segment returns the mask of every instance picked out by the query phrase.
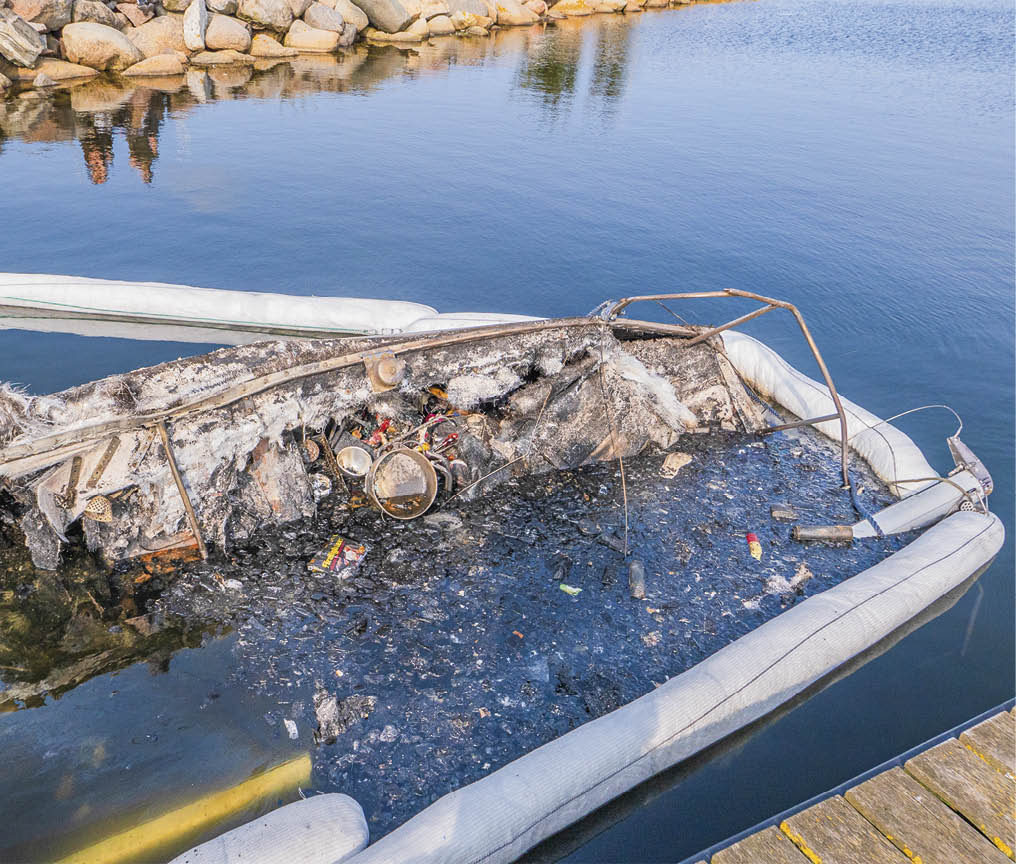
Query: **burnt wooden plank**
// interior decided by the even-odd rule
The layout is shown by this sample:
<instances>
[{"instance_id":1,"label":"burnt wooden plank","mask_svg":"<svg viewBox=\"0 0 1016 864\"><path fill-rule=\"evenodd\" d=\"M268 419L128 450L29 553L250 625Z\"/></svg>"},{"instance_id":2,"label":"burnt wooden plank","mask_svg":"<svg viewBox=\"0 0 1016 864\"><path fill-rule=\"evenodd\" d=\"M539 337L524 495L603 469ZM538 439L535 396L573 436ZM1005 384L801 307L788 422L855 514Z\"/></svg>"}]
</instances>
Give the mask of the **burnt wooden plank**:
<instances>
[{"instance_id":1,"label":"burnt wooden plank","mask_svg":"<svg viewBox=\"0 0 1016 864\"><path fill-rule=\"evenodd\" d=\"M909 858L928 864L1003 864L1007 858L972 826L900 768L895 767L845 792L846 800Z\"/></svg>"},{"instance_id":2,"label":"burnt wooden plank","mask_svg":"<svg viewBox=\"0 0 1016 864\"><path fill-rule=\"evenodd\" d=\"M841 796L834 796L785 820L779 827L812 862L819 861L823 864L907 864L907 858L887 840Z\"/></svg>"},{"instance_id":3,"label":"burnt wooden plank","mask_svg":"<svg viewBox=\"0 0 1016 864\"><path fill-rule=\"evenodd\" d=\"M1016 844L1016 781L994 769L955 739L951 739L907 761L904 767L907 772L975 826L993 843L1011 858Z\"/></svg>"},{"instance_id":4,"label":"burnt wooden plank","mask_svg":"<svg viewBox=\"0 0 1016 864\"><path fill-rule=\"evenodd\" d=\"M806 860L796 846L775 827L771 826L711 856L711 864L806 864Z\"/></svg>"},{"instance_id":5,"label":"burnt wooden plank","mask_svg":"<svg viewBox=\"0 0 1016 864\"><path fill-rule=\"evenodd\" d=\"M1016 721L1009 711L1000 713L965 731L960 736L960 742L997 770L1016 775Z\"/></svg>"}]
</instances>

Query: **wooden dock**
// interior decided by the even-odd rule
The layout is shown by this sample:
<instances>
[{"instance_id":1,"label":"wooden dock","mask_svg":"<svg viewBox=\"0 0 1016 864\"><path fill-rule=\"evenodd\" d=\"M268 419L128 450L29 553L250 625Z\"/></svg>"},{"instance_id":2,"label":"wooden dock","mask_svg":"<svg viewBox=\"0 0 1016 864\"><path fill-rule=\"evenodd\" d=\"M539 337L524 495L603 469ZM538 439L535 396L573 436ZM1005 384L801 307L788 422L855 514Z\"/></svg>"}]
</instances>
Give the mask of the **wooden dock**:
<instances>
[{"instance_id":1,"label":"wooden dock","mask_svg":"<svg viewBox=\"0 0 1016 864\"><path fill-rule=\"evenodd\" d=\"M1016 846L1016 711L1002 710L955 735L930 744L906 756L796 812L791 811L754 832L710 853L690 859L698 864L892 864L1002 864L1013 857Z\"/></svg>"}]
</instances>

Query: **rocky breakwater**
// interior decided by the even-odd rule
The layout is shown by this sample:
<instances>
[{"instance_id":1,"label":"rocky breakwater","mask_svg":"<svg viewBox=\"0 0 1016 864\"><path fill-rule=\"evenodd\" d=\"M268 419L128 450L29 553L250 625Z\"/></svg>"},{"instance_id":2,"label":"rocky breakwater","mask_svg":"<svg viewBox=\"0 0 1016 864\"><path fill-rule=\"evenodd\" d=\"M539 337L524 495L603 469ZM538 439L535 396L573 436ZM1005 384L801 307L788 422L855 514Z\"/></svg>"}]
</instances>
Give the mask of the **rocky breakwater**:
<instances>
[{"instance_id":1,"label":"rocky breakwater","mask_svg":"<svg viewBox=\"0 0 1016 864\"><path fill-rule=\"evenodd\" d=\"M192 67L253 65L259 61L275 61L300 54L336 52L358 40L409 45L438 36L487 36L494 28L528 26L554 19L603 13L640 12L643 8L686 4L692 0L559 0L549 7L545 0L122 0L0 0L0 92L16 84L42 88L89 78L107 72L136 77L183 75Z\"/></svg>"}]
</instances>

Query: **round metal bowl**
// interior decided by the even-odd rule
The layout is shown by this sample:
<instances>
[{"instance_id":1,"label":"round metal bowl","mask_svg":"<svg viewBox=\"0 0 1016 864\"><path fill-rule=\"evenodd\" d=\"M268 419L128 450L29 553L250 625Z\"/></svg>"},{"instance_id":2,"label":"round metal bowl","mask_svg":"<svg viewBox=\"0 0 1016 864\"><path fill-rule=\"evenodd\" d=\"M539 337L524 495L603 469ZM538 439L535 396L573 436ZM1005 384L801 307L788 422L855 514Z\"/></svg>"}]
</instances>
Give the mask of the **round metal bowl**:
<instances>
[{"instance_id":1,"label":"round metal bowl","mask_svg":"<svg viewBox=\"0 0 1016 864\"><path fill-rule=\"evenodd\" d=\"M415 518L426 512L434 501L437 490L437 476L434 467L422 453L403 447L398 447L384 453L374 463L367 476L365 488L372 501L391 517L404 520Z\"/></svg>"},{"instance_id":2,"label":"round metal bowl","mask_svg":"<svg viewBox=\"0 0 1016 864\"><path fill-rule=\"evenodd\" d=\"M342 448L334 457L341 472L347 476L356 479L362 479L367 475L371 468L373 461L371 454L363 448L353 445Z\"/></svg>"}]
</instances>

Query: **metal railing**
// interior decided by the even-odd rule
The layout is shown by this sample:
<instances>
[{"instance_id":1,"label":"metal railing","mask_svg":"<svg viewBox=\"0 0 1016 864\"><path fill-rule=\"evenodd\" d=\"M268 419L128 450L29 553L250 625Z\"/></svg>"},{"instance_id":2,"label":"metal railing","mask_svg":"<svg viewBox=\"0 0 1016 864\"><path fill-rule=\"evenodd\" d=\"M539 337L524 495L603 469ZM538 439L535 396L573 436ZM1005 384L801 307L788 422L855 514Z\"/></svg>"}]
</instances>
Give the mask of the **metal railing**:
<instances>
[{"instance_id":1,"label":"metal railing","mask_svg":"<svg viewBox=\"0 0 1016 864\"><path fill-rule=\"evenodd\" d=\"M687 292L636 296L621 299L605 313L606 320L610 321L631 304L638 302L659 302L667 300L722 298L743 298L757 301L765 305L726 323L707 330L679 344L683 347L690 347L727 330L759 317L773 309L785 309L793 315L819 367L836 410L836 414L802 421L798 426L838 418L840 427L841 471L845 489L851 487L848 466L848 428L846 415L834 383L822 356L799 310L793 304L748 291L737 289L725 289L717 291Z\"/></svg>"}]
</instances>

